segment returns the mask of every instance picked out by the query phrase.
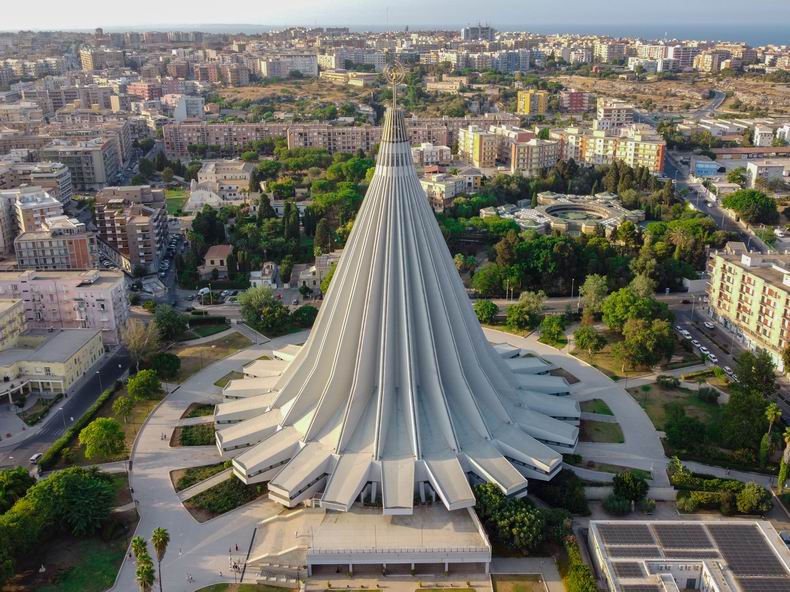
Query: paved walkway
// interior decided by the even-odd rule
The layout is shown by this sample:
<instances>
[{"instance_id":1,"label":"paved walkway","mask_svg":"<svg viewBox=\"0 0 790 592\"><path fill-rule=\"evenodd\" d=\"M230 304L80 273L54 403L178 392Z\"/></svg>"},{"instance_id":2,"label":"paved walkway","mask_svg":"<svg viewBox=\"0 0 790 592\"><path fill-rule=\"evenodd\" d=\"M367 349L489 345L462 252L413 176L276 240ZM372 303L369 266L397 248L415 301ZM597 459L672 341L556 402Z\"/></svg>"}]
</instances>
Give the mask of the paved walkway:
<instances>
[{"instance_id":1,"label":"paved walkway","mask_svg":"<svg viewBox=\"0 0 790 592\"><path fill-rule=\"evenodd\" d=\"M304 342L307 332L300 332L271 340L266 346L255 345L214 363L189 378L176 390L168 395L153 413L138 435L132 454L131 488L138 505L140 520L135 534L148 538L155 527L164 527L170 532L171 541L162 564L163 588L172 591L192 591L210 584L234 581L230 568L229 549L235 561L243 560L256 525L263 516L263 504L254 502L202 524L197 522L184 507L174 489L170 477L171 470L215 463L222 459L214 446L175 448L169 446L169 437L189 404L208 400L221 401L221 390L213 384L219 378L270 351L288 344ZM125 559L112 591L137 592L134 578L135 566L133 560ZM192 575L194 582L187 583L187 573ZM160 439L164 432L168 439ZM234 552L237 544L240 552Z\"/></svg>"},{"instance_id":2,"label":"paved walkway","mask_svg":"<svg viewBox=\"0 0 790 592\"><path fill-rule=\"evenodd\" d=\"M728 478L746 482L751 481L770 489L776 486L776 476L726 469L721 467L712 466L692 461L682 461L683 465L694 473L698 473L715 476L721 478Z\"/></svg>"}]
</instances>

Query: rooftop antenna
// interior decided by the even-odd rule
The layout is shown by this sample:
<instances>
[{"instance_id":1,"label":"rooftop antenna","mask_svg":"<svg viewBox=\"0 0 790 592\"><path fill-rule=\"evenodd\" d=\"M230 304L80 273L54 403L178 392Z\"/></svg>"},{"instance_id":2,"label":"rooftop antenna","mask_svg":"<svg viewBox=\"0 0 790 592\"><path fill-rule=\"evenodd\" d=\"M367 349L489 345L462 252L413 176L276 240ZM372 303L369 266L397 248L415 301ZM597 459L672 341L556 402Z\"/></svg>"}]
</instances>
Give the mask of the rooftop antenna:
<instances>
[{"instance_id":1,"label":"rooftop antenna","mask_svg":"<svg viewBox=\"0 0 790 592\"><path fill-rule=\"evenodd\" d=\"M392 107L394 111L397 107L397 87L405 78L405 69L401 62L396 59L392 64L388 64L384 69L384 75L386 79L392 86Z\"/></svg>"}]
</instances>

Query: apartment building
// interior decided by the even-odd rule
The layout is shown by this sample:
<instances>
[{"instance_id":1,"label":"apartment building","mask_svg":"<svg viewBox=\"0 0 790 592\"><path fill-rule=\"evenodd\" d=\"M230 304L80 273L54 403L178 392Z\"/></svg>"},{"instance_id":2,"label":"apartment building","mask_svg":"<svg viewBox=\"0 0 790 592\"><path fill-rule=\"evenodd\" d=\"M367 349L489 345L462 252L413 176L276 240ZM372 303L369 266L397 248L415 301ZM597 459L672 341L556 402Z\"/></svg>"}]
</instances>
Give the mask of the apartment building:
<instances>
[{"instance_id":1,"label":"apartment building","mask_svg":"<svg viewBox=\"0 0 790 592\"><path fill-rule=\"evenodd\" d=\"M223 67L222 71L224 80L228 85L233 87L250 85L250 72L248 68L239 64L231 64Z\"/></svg>"},{"instance_id":2,"label":"apartment building","mask_svg":"<svg viewBox=\"0 0 790 592\"><path fill-rule=\"evenodd\" d=\"M596 108L596 99L594 94L587 92L571 89L560 91L559 100L560 112L581 113L590 111Z\"/></svg>"},{"instance_id":3,"label":"apartment building","mask_svg":"<svg viewBox=\"0 0 790 592\"><path fill-rule=\"evenodd\" d=\"M677 67L680 69L687 69L692 68L695 57L700 53L700 49L697 47L677 45L668 47L666 58L677 60Z\"/></svg>"},{"instance_id":4,"label":"apartment building","mask_svg":"<svg viewBox=\"0 0 790 592\"><path fill-rule=\"evenodd\" d=\"M68 167L73 187L79 190L98 190L114 182L118 175L121 165L120 155L118 153L116 141L110 138L100 137L87 140L55 140L44 146L40 152L40 159L45 160L59 162Z\"/></svg>"},{"instance_id":5,"label":"apartment building","mask_svg":"<svg viewBox=\"0 0 790 592\"><path fill-rule=\"evenodd\" d=\"M318 62L317 55L312 53L285 53L283 54L273 55L261 58L259 64L262 78L288 78L291 72L299 72L302 76L311 77L318 77Z\"/></svg>"},{"instance_id":6,"label":"apartment building","mask_svg":"<svg viewBox=\"0 0 790 592\"><path fill-rule=\"evenodd\" d=\"M632 167L645 166L654 174L663 173L666 150L666 143L654 128L641 124L636 124L623 129L617 134L603 130L593 130L577 128L568 128L559 133L562 144L562 159L566 160L572 158L579 163L594 165L608 165L616 160L624 162Z\"/></svg>"},{"instance_id":7,"label":"apartment building","mask_svg":"<svg viewBox=\"0 0 790 592\"><path fill-rule=\"evenodd\" d=\"M155 81L143 81L145 80L129 83L126 90L127 94L142 100L147 101L153 100L161 98L163 94L162 91L161 84Z\"/></svg>"},{"instance_id":8,"label":"apartment building","mask_svg":"<svg viewBox=\"0 0 790 592\"><path fill-rule=\"evenodd\" d=\"M595 128L599 130L615 130L630 125L634 123L634 109L633 105L621 100L599 97L597 101L596 120L594 124Z\"/></svg>"},{"instance_id":9,"label":"apartment building","mask_svg":"<svg viewBox=\"0 0 790 592\"><path fill-rule=\"evenodd\" d=\"M448 165L452 159L451 147L442 145L437 146L429 142L425 142L417 146L412 148L412 158L416 166Z\"/></svg>"},{"instance_id":10,"label":"apartment building","mask_svg":"<svg viewBox=\"0 0 790 592\"><path fill-rule=\"evenodd\" d=\"M459 129L458 148L458 153L460 157L467 161L475 167L482 168L492 168L496 166L496 161L498 150L498 139L496 134L492 132L475 125Z\"/></svg>"},{"instance_id":11,"label":"apartment building","mask_svg":"<svg viewBox=\"0 0 790 592\"><path fill-rule=\"evenodd\" d=\"M63 207L61 203L39 187L21 187L12 191L16 194L13 206L15 217L15 225L18 232L27 232L41 230L44 226L45 218L63 215Z\"/></svg>"},{"instance_id":12,"label":"apartment building","mask_svg":"<svg viewBox=\"0 0 790 592\"><path fill-rule=\"evenodd\" d=\"M317 56L318 64L322 69L346 69L355 64L368 65L372 65L376 71L382 71L386 63L386 54L382 51L374 49L350 47L337 47L331 49L328 53Z\"/></svg>"},{"instance_id":13,"label":"apartment building","mask_svg":"<svg viewBox=\"0 0 790 592\"><path fill-rule=\"evenodd\" d=\"M129 187L111 187L99 192L96 197L96 216L98 232L101 239L129 260L131 267L139 266L150 272L155 271L166 248L168 231L167 216L163 191L146 186L131 186Z\"/></svg>"},{"instance_id":14,"label":"apartment building","mask_svg":"<svg viewBox=\"0 0 790 592\"><path fill-rule=\"evenodd\" d=\"M125 64L125 56L124 51L106 48L101 48L85 47L80 49L79 55L81 66L83 71L90 71L99 70L116 67L123 67Z\"/></svg>"},{"instance_id":15,"label":"apartment building","mask_svg":"<svg viewBox=\"0 0 790 592\"><path fill-rule=\"evenodd\" d=\"M199 188L209 190L226 200L238 199L244 196L249 190L252 177L255 167L252 163L248 163L240 160L218 160L205 162L198 172L197 180Z\"/></svg>"},{"instance_id":16,"label":"apartment building","mask_svg":"<svg viewBox=\"0 0 790 592\"><path fill-rule=\"evenodd\" d=\"M97 264L97 247L95 234L87 230L85 224L76 219L61 215L46 218L40 230L21 232L14 241L14 248L18 268L23 269L54 270L72 271L94 269Z\"/></svg>"},{"instance_id":17,"label":"apartment building","mask_svg":"<svg viewBox=\"0 0 790 592\"><path fill-rule=\"evenodd\" d=\"M461 29L461 36L464 42L475 41L494 41L496 34L496 29L490 26L478 24L479 25L471 25Z\"/></svg>"},{"instance_id":18,"label":"apartment building","mask_svg":"<svg viewBox=\"0 0 790 592\"><path fill-rule=\"evenodd\" d=\"M163 106L167 108L176 122L181 122L190 119L198 119L202 118L204 114L205 100L203 97L180 94L168 94L163 96L160 100Z\"/></svg>"},{"instance_id":19,"label":"apartment building","mask_svg":"<svg viewBox=\"0 0 790 592\"><path fill-rule=\"evenodd\" d=\"M626 45L622 43L612 42L602 42L596 41L593 50L594 58L599 61L605 63L612 63L616 61L624 59L626 55Z\"/></svg>"},{"instance_id":20,"label":"apartment building","mask_svg":"<svg viewBox=\"0 0 790 592\"><path fill-rule=\"evenodd\" d=\"M240 153L253 142L269 138L286 136L290 124L285 123L221 124L189 123L185 122L166 125L162 127L165 152L169 158L185 158L190 156L190 147L216 145Z\"/></svg>"},{"instance_id":21,"label":"apartment building","mask_svg":"<svg viewBox=\"0 0 790 592\"><path fill-rule=\"evenodd\" d=\"M548 109L548 104L549 92L541 90L520 90L517 94L517 113L523 115L532 116L545 114Z\"/></svg>"},{"instance_id":22,"label":"apartment building","mask_svg":"<svg viewBox=\"0 0 790 592\"><path fill-rule=\"evenodd\" d=\"M0 159L0 189L9 189L23 185L39 186L66 207L71 201L73 193L70 170L63 163L43 162L19 162L13 159Z\"/></svg>"},{"instance_id":23,"label":"apartment building","mask_svg":"<svg viewBox=\"0 0 790 592\"><path fill-rule=\"evenodd\" d=\"M695 56L692 63L694 69L700 71L708 73L716 73L720 71L724 62L732 57L729 51L715 50L706 51Z\"/></svg>"},{"instance_id":24,"label":"apartment building","mask_svg":"<svg viewBox=\"0 0 790 592\"><path fill-rule=\"evenodd\" d=\"M444 174L434 174L420 179L421 186L425 192L431 206L436 212L441 212L452 204L452 202L455 197L466 193L467 187L466 181L463 177L459 176Z\"/></svg>"},{"instance_id":25,"label":"apartment building","mask_svg":"<svg viewBox=\"0 0 790 592\"><path fill-rule=\"evenodd\" d=\"M709 308L711 315L725 327L736 334L740 340L752 349L764 349L771 354L780 371L784 370L781 353L790 342L790 256L783 254L763 254L743 251L736 253L716 253L710 265L710 279L708 287Z\"/></svg>"},{"instance_id":26,"label":"apartment building","mask_svg":"<svg viewBox=\"0 0 790 592\"><path fill-rule=\"evenodd\" d=\"M521 174L527 176L538 176L544 170L549 169L556 165L562 154L562 144L557 141L534 138L524 142L516 142L511 145L510 165L512 174Z\"/></svg>"},{"instance_id":27,"label":"apartment building","mask_svg":"<svg viewBox=\"0 0 790 592\"><path fill-rule=\"evenodd\" d=\"M53 271L21 270L0 272L0 298L22 299L28 327L46 329L63 329L88 328L100 330L104 345L115 345L120 343L120 332L128 320L129 306L125 291L125 280L122 272L110 271Z\"/></svg>"},{"instance_id":28,"label":"apartment building","mask_svg":"<svg viewBox=\"0 0 790 592\"><path fill-rule=\"evenodd\" d=\"M785 164L780 161L761 160L754 162L748 162L746 166L746 175L749 187L754 188L758 185L760 180L768 183L777 180L781 180L784 178Z\"/></svg>"}]
</instances>

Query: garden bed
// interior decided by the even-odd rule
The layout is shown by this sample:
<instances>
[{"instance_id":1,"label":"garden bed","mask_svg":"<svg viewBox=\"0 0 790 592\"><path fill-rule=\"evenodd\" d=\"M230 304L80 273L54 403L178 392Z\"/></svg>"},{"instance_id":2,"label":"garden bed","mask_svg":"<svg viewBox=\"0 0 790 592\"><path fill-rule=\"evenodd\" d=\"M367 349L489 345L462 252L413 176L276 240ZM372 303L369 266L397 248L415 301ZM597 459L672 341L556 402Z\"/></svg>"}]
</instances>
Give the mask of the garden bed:
<instances>
[{"instance_id":1,"label":"garden bed","mask_svg":"<svg viewBox=\"0 0 790 592\"><path fill-rule=\"evenodd\" d=\"M30 407L17 414L18 416L27 426L33 426L43 419L54 405L63 398L63 394L59 393L53 398L45 398L41 397Z\"/></svg>"},{"instance_id":2,"label":"garden bed","mask_svg":"<svg viewBox=\"0 0 790 592\"><path fill-rule=\"evenodd\" d=\"M212 403L191 403L182 415L181 418L192 418L210 416L214 414L215 405Z\"/></svg>"},{"instance_id":3,"label":"garden bed","mask_svg":"<svg viewBox=\"0 0 790 592\"><path fill-rule=\"evenodd\" d=\"M179 426L174 429L171 439L170 444L173 447L202 446L210 446L215 444L215 428L212 422L211 423L201 424L185 426Z\"/></svg>"},{"instance_id":4,"label":"garden bed","mask_svg":"<svg viewBox=\"0 0 790 592\"><path fill-rule=\"evenodd\" d=\"M177 493L211 477L231 467L231 461L224 461L219 463L214 464L175 470L170 472L171 481Z\"/></svg>"},{"instance_id":5,"label":"garden bed","mask_svg":"<svg viewBox=\"0 0 790 592\"><path fill-rule=\"evenodd\" d=\"M244 376L242 372L236 371L231 371L213 383L218 387L223 388L232 380L240 379Z\"/></svg>"},{"instance_id":6,"label":"garden bed","mask_svg":"<svg viewBox=\"0 0 790 592\"><path fill-rule=\"evenodd\" d=\"M233 510L255 500L268 492L265 484L246 485L234 476L198 494L184 502L184 506L198 522L204 522Z\"/></svg>"},{"instance_id":7,"label":"garden bed","mask_svg":"<svg viewBox=\"0 0 790 592\"><path fill-rule=\"evenodd\" d=\"M546 592L545 584L540 574L497 574L491 576L493 587L493 592Z\"/></svg>"},{"instance_id":8,"label":"garden bed","mask_svg":"<svg viewBox=\"0 0 790 592\"><path fill-rule=\"evenodd\" d=\"M601 415L613 416L614 414L606 403L601 399L593 399L591 400L580 402L581 412L594 413Z\"/></svg>"}]
</instances>

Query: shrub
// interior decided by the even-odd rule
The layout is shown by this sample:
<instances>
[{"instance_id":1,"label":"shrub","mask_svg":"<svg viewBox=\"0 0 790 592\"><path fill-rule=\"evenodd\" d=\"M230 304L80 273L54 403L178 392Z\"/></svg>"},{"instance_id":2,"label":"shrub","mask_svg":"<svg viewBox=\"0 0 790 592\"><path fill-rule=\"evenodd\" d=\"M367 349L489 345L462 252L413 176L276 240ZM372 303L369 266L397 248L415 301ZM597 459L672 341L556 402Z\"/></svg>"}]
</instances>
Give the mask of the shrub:
<instances>
[{"instance_id":1,"label":"shrub","mask_svg":"<svg viewBox=\"0 0 790 592\"><path fill-rule=\"evenodd\" d=\"M656 505L656 501L651 498L643 498L639 503L639 508L643 513L647 514L651 514L655 511Z\"/></svg>"},{"instance_id":2,"label":"shrub","mask_svg":"<svg viewBox=\"0 0 790 592\"><path fill-rule=\"evenodd\" d=\"M182 427L180 433L180 442L181 446L200 446L213 445L215 442L214 428L213 424L197 424Z\"/></svg>"},{"instance_id":3,"label":"shrub","mask_svg":"<svg viewBox=\"0 0 790 592\"><path fill-rule=\"evenodd\" d=\"M291 313L291 321L296 325L303 328L311 328L318 314L318 310L316 307L309 305L302 305Z\"/></svg>"},{"instance_id":4,"label":"shrub","mask_svg":"<svg viewBox=\"0 0 790 592\"><path fill-rule=\"evenodd\" d=\"M155 399L162 391L161 383L157 374L154 370L146 369L141 371L129 379L127 387L128 393L131 398L136 400L149 399Z\"/></svg>"},{"instance_id":5,"label":"shrub","mask_svg":"<svg viewBox=\"0 0 790 592\"><path fill-rule=\"evenodd\" d=\"M596 579L591 570L583 561L581 555L576 538L572 536L568 536L565 540L565 548L568 558L568 566L565 574L567 585L567 592L598 592Z\"/></svg>"},{"instance_id":6,"label":"shrub","mask_svg":"<svg viewBox=\"0 0 790 592\"><path fill-rule=\"evenodd\" d=\"M564 469L550 481L543 481L533 480L530 485L530 492L551 506L564 509L574 514L586 516L591 513L585 495L583 482L572 470Z\"/></svg>"},{"instance_id":7,"label":"shrub","mask_svg":"<svg viewBox=\"0 0 790 592\"><path fill-rule=\"evenodd\" d=\"M698 511L698 505L696 501L690 496L679 496L676 502L676 506L679 512L688 513L692 513Z\"/></svg>"},{"instance_id":8,"label":"shrub","mask_svg":"<svg viewBox=\"0 0 790 592\"><path fill-rule=\"evenodd\" d=\"M187 502L188 506L204 510L213 514L223 514L255 499L263 490L261 485L246 485L235 476L231 476L229 479L198 494Z\"/></svg>"},{"instance_id":9,"label":"shrub","mask_svg":"<svg viewBox=\"0 0 790 592\"><path fill-rule=\"evenodd\" d=\"M770 511L772 507L772 500L770 492L763 487L753 482L748 482L736 496L736 506L739 512L745 514L759 514L763 515Z\"/></svg>"},{"instance_id":10,"label":"shrub","mask_svg":"<svg viewBox=\"0 0 790 592\"><path fill-rule=\"evenodd\" d=\"M680 383L679 379L677 377L670 375L659 375L656 379L656 383L660 386L666 388L675 388L679 387Z\"/></svg>"},{"instance_id":11,"label":"shrub","mask_svg":"<svg viewBox=\"0 0 790 592\"><path fill-rule=\"evenodd\" d=\"M129 296L129 304L132 305L139 305L141 301L141 298L139 294L135 293L131 293Z\"/></svg>"},{"instance_id":12,"label":"shrub","mask_svg":"<svg viewBox=\"0 0 790 592\"><path fill-rule=\"evenodd\" d=\"M172 379L176 377L181 365L181 360L177 355L167 352L160 352L153 357L150 362L151 369L155 371L158 376L165 379Z\"/></svg>"},{"instance_id":13,"label":"shrub","mask_svg":"<svg viewBox=\"0 0 790 592\"><path fill-rule=\"evenodd\" d=\"M757 461L754 451L748 448L739 448L733 452L733 458L735 461L745 465L754 465Z\"/></svg>"},{"instance_id":14,"label":"shrub","mask_svg":"<svg viewBox=\"0 0 790 592\"><path fill-rule=\"evenodd\" d=\"M736 496L733 492L729 491L723 491L720 496L720 511L723 515L728 516L734 515L737 511L736 500Z\"/></svg>"},{"instance_id":15,"label":"shrub","mask_svg":"<svg viewBox=\"0 0 790 592\"><path fill-rule=\"evenodd\" d=\"M618 497L635 502L642 500L647 494L649 490L649 486L646 479L629 470L630 471L624 471L616 475L613 480L613 494Z\"/></svg>"},{"instance_id":16,"label":"shrub","mask_svg":"<svg viewBox=\"0 0 790 592\"><path fill-rule=\"evenodd\" d=\"M720 394L718 390L714 388L708 387L703 387L698 390L697 395L700 400L706 403L716 404L718 402Z\"/></svg>"},{"instance_id":17,"label":"shrub","mask_svg":"<svg viewBox=\"0 0 790 592\"><path fill-rule=\"evenodd\" d=\"M153 314L155 310L157 305L155 301L151 300L147 300L142 304L143 309Z\"/></svg>"},{"instance_id":18,"label":"shrub","mask_svg":"<svg viewBox=\"0 0 790 592\"><path fill-rule=\"evenodd\" d=\"M603 508L610 514L617 516L623 516L629 514L631 510L631 501L612 493L603 500Z\"/></svg>"},{"instance_id":19,"label":"shrub","mask_svg":"<svg viewBox=\"0 0 790 592\"><path fill-rule=\"evenodd\" d=\"M480 323L489 324L493 323L498 312L498 308L496 304L489 300L482 299L484 300L478 300L473 304L474 311Z\"/></svg>"}]
</instances>

